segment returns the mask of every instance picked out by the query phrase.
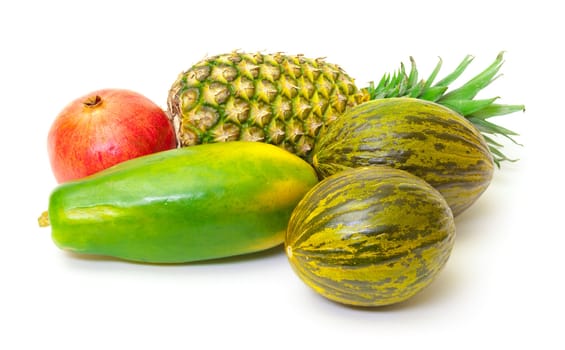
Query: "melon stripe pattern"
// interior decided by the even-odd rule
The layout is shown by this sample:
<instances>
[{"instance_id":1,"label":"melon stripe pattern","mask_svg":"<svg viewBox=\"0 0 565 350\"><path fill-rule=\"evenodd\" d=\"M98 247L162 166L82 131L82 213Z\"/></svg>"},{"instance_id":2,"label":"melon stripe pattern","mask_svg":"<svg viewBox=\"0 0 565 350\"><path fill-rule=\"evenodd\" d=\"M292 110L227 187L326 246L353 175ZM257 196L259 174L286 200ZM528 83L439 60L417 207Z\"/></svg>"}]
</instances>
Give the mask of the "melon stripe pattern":
<instances>
[{"instance_id":1,"label":"melon stripe pattern","mask_svg":"<svg viewBox=\"0 0 565 350\"><path fill-rule=\"evenodd\" d=\"M294 270L303 281L323 296L340 303L363 306L377 306L393 304L407 299L416 294L430 283L448 260L454 242L455 230L453 216L444 198L426 182L404 171L384 166L352 168L325 179L309 191L295 209L291 217L285 241L287 255Z\"/></svg>"},{"instance_id":2,"label":"melon stripe pattern","mask_svg":"<svg viewBox=\"0 0 565 350\"><path fill-rule=\"evenodd\" d=\"M448 108L432 102L409 98L393 98L370 101L352 108L328 127L320 136L313 154L313 165L322 176L328 176L349 167L373 165L385 165L404 170L424 179L443 194L456 216L473 204L489 185L494 171L494 163L487 144L479 131L466 119Z\"/></svg>"}]
</instances>

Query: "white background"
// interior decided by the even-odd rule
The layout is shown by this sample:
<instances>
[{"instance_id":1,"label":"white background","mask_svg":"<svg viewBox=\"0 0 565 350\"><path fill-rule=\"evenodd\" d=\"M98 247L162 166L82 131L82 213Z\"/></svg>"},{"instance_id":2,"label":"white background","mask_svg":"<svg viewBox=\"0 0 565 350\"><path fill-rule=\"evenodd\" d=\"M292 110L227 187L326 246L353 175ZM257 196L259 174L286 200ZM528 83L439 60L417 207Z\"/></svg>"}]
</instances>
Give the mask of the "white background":
<instances>
[{"instance_id":1,"label":"white background","mask_svg":"<svg viewBox=\"0 0 565 350\"><path fill-rule=\"evenodd\" d=\"M564 181L557 167L563 160L563 28L561 14L552 1L384 1L209 1L71 1L22 1L0 4L0 140L1 144L0 309L0 349L98 349L317 348L420 348L441 349L510 348L563 349L563 250L565 245L563 222ZM414 56L423 77L428 75L440 56L444 62L444 74L455 67L467 53L476 56L465 77L479 72L493 61L499 51L506 50L503 76L485 90L481 97L501 96L500 103L525 104L528 111L498 118L497 122L520 133L521 148L504 141L508 154L521 159L516 163L504 163L489 188L474 207L456 219L458 235L452 257L438 279L426 290L402 305L366 310L341 306L316 295L294 275L281 248L246 257L213 262L168 266L143 265L105 259L76 257L57 249L50 239L50 229L39 229L36 219L47 206L49 194L56 184L47 159L46 138L49 127L60 110L73 99L100 88L117 87L139 91L165 108L168 89L179 73L206 56L235 50L298 53L340 64L362 87Z\"/></svg>"}]
</instances>

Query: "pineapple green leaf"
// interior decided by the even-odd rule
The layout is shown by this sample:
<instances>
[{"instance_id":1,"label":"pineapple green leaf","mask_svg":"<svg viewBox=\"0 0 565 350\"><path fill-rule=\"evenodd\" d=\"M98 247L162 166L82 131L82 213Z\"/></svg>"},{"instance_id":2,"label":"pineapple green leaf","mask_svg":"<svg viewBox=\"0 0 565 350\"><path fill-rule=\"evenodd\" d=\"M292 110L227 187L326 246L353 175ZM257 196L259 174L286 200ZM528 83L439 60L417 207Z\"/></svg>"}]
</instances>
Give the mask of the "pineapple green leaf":
<instances>
[{"instance_id":1,"label":"pineapple green leaf","mask_svg":"<svg viewBox=\"0 0 565 350\"><path fill-rule=\"evenodd\" d=\"M425 90L430 88L437 75L441 69L442 65L443 62L441 58L439 58L438 63L426 81L422 82L423 88ZM415 60L411 57L410 56L410 60L414 70L416 70L416 65Z\"/></svg>"},{"instance_id":2,"label":"pineapple green leaf","mask_svg":"<svg viewBox=\"0 0 565 350\"><path fill-rule=\"evenodd\" d=\"M487 119L491 117L504 115L514 113L514 112L525 111L524 105L508 105L492 104L487 106L480 110L472 113L472 117L474 118Z\"/></svg>"},{"instance_id":3,"label":"pineapple green leaf","mask_svg":"<svg viewBox=\"0 0 565 350\"><path fill-rule=\"evenodd\" d=\"M498 97L493 98L478 100L470 100L466 99L452 100L442 101L442 104L447 107L448 107L462 115L466 115L468 116L475 112L479 111L492 104Z\"/></svg>"},{"instance_id":4,"label":"pineapple green leaf","mask_svg":"<svg viewBox=\"0 0 565 350\"><path fill-rule=\"evenodd\" d=\"M418 87L418 72L415 65L414 64L413 58L411 58L411 68L410 73L407 80L407 84L405 84L409 87L414 86L414 87ZM413 89L413 91L417 92L419 90L417 89ZM411 92L410 94L411 94L415 92Z\"/></svg>"},{"instance_id":5,"label":"pineapple green leaf","mask_svg":"<svg viewBox=\"0 0 565 350\"><path fill-rule=\"evenodd\" d=\"M426 80L418 80L419 75L414 58L410 57L411 67L409 74L402 63L400 69L392 74L385 74L376 86L372 81L364 90L367 94L369 99L400 97L406 96L435 102L452 109L465 117L474 124L483 135L490 149L497 167L503 161L516 161L507 157L502 151L503 146L492 137L502 136L519 145L514 138L518 133L486 120L492 117L504 115L526 110L523 105L507 105L493 103L499 98L475 99L476 95L500 76L499 71L503 63L503 52L500 52L491 65L456 89L450 90L450 86L462 75L475 58L468 54L455 69L455 70L437 82L433 83L441 69L443 63L440 57L437 65Z\"/></svg>"},{"instance_id":6,"label":"pineapple green leaf","mask_svg":"<svg viewBox=\"0 0 565 350\"><path fill-rule=\"evenodd\" d=\"M503 147L503 144L500 143L491 138L488 135L484 135L485 140L491 145L494 146L499 147L497 148Z\"/></svg>"},{"instance_id":7,"label":"pineapple green leaf","mask_svg":"<svg viewBox=\"0 0 565 350\"><path fill-rule=\"evenodd\" d=\"M446 86L433 86L423 91L417 96L412 96L418 98L422 99L435 102L447 91L448 87Z\"/></svg>"},{"instance_id":8,"label":"pineapple green leaf","mask_svg":"<svg viewBox=\"0 0 565 350\"><path fill-rule=\"evenodd\" d=\"M473 99L481 90L487 86L492 82L499 77L497 74L503 63L503 53L501 52L493 63L489 67L457 89L450 92L441 98L442 100L457 99Z\"/></svg>"},{"instance_id":9,"label":"pineapple green leaf","mask_svg":"<svg viewBox=\"0 0 565 350\"><path fill-rule=\"evenodd\" d=\"M448 86L452 83L463 74L463 73L472 61L474 57L470 55L467 55L464 59L453 72L448 75L436 84L438 86Z\"/></svg>"},{"instance_id":10,"label":"pineapple green leaf","mask_svg":"<svg viewBox=\"0 0 565 350\"><path fill-rule=\"evenodd\" d=\"M489 147L489 149L493 157L493 160L495 164L498 168L500 168L500 164L502 161L506 161L513 162L517 161L519 159L511 159L504 155L500 149L504 146L500 143L499 143L492 138L487 135L483 135Z\"/></svg>"},{"instance_id":11,"label":"pineapple green leaf","mask_svg":"<svg viewBox=\"0 0 565 350\"><path fill-rule=\"evenodd\" d=\"M511 136L518 136L518 134L508 129L490 122L486 120L482 119L475 119L471 117L469 120L474 123L477 128L482 131L483 134L498 134L502 135L506 137L515 143L518 144Z\"/></svg>"}]
</instances>

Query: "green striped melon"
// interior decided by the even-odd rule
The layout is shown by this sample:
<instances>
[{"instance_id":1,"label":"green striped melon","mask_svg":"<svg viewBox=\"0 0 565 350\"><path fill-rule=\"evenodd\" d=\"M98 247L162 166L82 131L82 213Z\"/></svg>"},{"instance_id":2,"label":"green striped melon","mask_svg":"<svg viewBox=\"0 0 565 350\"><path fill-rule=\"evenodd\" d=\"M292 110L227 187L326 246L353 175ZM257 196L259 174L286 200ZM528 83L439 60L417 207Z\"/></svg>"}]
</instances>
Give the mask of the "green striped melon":
<instances>
[{"instance_id":1,"label":"green striped melon","mask_svg":"<svg viewBox=\"0 0 565 350\"><path fill-rule=\"evenodd\" d=\"M385 166L373 166L348 169L324 179L311 189L299 203L292 213L285 238L285 250L292 268L305 283L324 297L340 303L359 306L381 306L401 302L413 296L431 283L448 260L455 239L455 226L451 210L442 195L423 180L405 171Z\"/></svg>"},{"instance_id":2,"label":"green striped melon","mask_svg":"<svg viewBox=\"0 0 565 350\"><path fill-rule=\"evenodd\" d=\"M312 163L322 176L328 176L349 167L376 165L386 165L407 171L425 180L442 193L456 216L472 205L487 188L492 178L494 167L492 155L484 138L471 122L452 110L433 102L403 97L368 101L351 109L329 125L321 133L313 151Z\"/></svg>"}]
</instances>

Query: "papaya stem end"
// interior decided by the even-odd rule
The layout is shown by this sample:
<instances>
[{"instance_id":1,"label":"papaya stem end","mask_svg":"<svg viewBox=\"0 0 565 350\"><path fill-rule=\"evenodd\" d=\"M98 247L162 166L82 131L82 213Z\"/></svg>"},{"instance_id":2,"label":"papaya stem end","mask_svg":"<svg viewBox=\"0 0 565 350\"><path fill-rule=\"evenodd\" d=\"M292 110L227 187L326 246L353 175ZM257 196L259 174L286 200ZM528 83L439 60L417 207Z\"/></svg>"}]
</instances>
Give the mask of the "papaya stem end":
<instances>
[{"instance_id":1,"label":"papaya stem end","mask_svg":"<svg viewBox=\"0 0 565 350\"><path fill-rule=\"evenodd\" d=\"M40 216L38 219L38 223L40 227L46 227L50 225L49 217L48 215L48 211L44 211Z\"/></svg>"}]
</instances>

